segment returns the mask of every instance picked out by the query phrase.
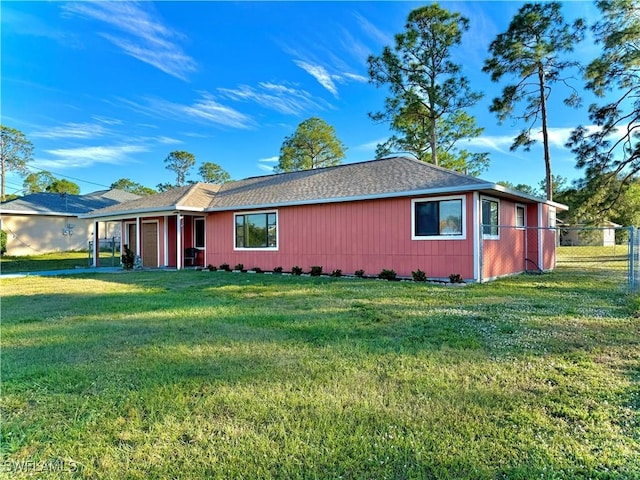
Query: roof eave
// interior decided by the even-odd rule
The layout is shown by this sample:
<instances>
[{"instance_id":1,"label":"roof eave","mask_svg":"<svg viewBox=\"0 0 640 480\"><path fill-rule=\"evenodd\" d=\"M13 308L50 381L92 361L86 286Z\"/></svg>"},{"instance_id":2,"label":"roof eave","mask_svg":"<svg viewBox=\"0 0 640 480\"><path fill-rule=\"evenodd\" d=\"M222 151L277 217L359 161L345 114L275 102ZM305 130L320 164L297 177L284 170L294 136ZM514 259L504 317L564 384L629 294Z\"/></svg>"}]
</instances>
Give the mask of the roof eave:
<instances>
[{"instance_id":1,"label":"roof eave","mask_svg":"<svg viewBox=\"0 0 640 480\"><path fill-rule=\"evenodd\" d=\"M202 212L205 210L200 207L187 207L176 205L178 206L167 206L151 208L141 208L129 210L112 212L98 213L94 214L90 212L79 216L79 218L90 219L95 218L117 220L138 216L143 216L140 214L169 215L174 215L180 212Z\"/></svg>"},{"instance_id":2,"label":"roof eave","mask_svg":"<svg viewBox=\"0 0 640 480\"><path fill-rule=\"evenodd\" d=\"M556 202L551 201L532 195L530 195L520 191L511 189L499 184L493 184L490 188L502 193L529 201L546 204L554 207L560 210L567 211L570 209L567 205Z\"/></svg>"},{"instance_id":3,"label":"roof eave","mask_svg":"<svg viewBox=\"0 0 640 480\"><path fill-rule=\"evenodd\" d=\"M213 212L237 210L256 209L295 206L323 204L326 203L339 203L368 200L372 200L390 198L397 198L411 196L455 194L486 189L491 185L483 182L482 184L470 185L454 187L445 187L429 189L424 189L396 192L392 192L370 195L340 197L281 202L266 203L260 204L236 205L220 207L211 207L203 211L207 212Z\"/></svg>"},{"instance_id":4,"label":"roof eave","mask_svg":"<svg viewBox=\"0 0 640 480\"><path fill-rule=\"evenodd\" d=\"M47 211L25 210L10 210L0 209L0 215L27 215L50 216L57 216L78 217L83 214L76 212L65 212Z\"/></svg>"}]
</instances>

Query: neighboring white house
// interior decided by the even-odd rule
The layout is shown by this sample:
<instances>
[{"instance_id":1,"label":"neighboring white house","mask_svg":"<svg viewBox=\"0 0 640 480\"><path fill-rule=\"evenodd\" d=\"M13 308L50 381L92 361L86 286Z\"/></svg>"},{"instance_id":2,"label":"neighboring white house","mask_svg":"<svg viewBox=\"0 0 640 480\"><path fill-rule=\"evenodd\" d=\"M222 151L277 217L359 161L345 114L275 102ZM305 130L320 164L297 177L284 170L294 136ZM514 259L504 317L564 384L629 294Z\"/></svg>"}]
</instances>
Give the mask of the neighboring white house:
<instances>
[{"instance_id":1,"label":"neighboring white house","mask_svg":"<svg viewBox=\"0 0 640 480\"><path fill-rule=\"evenodd\" d=\"M569 225L563 226L560 233L560 245L565 246L614 246L616 243L615 234L616 230L622 226L611 221L603 221L596 227L583 224Z\"/></svg>"},{"instance_id":2,"label":"neighboring white house","mask_svg":"<svg viewBox=\"0 0 640 480\"><path fill-rule=\"evenodd\" d=\"M6 255L16 256L29 255L59 251L87 250L89 241L93 240L93 225L90 220L79 219L78 215L138 198L140 196L119 190L114 189L99 191L84 195L77 195L53 193L36 193L17 198L0 204L0 229L7 233L7 248ZM104 230L99 232L99 238L120 237L120 222L104 223Z\"/></svg>"}]
</instances>

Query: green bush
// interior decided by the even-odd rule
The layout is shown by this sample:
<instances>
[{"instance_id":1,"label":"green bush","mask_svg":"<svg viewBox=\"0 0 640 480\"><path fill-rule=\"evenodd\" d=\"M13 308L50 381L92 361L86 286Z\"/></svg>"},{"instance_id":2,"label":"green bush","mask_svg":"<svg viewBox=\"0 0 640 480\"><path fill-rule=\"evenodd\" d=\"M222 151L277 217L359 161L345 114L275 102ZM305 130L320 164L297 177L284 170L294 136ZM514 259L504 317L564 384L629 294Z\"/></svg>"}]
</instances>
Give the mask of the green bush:
<instances>
[{"instance_id":1,"label":"green bush","mask_svg":"<svg viewBox=\"0 0 640 480\"><path fill-rule=\"evenodd\" d=\"M412 271L412 276L414 281L417 282L425 282L427 279L425 272L419 269L416 271Z\"/></svg>"},{"instance_id":2,"label":"green bush","mask_svg":"<svg viewBox=\"0 0 640 480\"><path fill-rule=\"evenodd\" d=\"M334 277L341 277L342 275L342 270L340 269L336 269L332 271L331 276Z\"/></svg>"},{"instance_id":3,"label":"green bush","mask_svg":"<svg viewBox=\"0 0 640 480\"><path fill-rule=\"evenodd\" d=\"M322 274L323 268L322 266L311 266L310 273L311 276L319 276Z\"/></svg>"},{"instance_id":4,"label":"green bush","mask_svg":"<svg viewBox=\"0 0 640 480\"><path fill-rule=\"evenodd\" d=\"M293 275L301 275L303 272L302 268L298 266L293 266L291 272Z\"/></svg>"},{"instance_id":5,"label":"green bush","mask_svg":"<svg viewBox=\"0 0 640 480\"><path fill-rule=\"evenodd\" d=\"M449 277L450 282L453 283L464 283L464 281L460 274L450 274Z\"/></svg>"},{"instance_id":6,"label":"green bush","mask_svg":"<svg viewBox=\"0 0 640 480\"><path fill-rule=\"evenodd\" d=\"M365 271L363 269L359 269L354 272L355 276L359 277L360 278L364 277Z\"/></svg>"},{"instance_id":7,"label":"green bush","mask_svg":"<svg viewBox=\"0 0 640 480\"><path fill-rule=\"evenodd\" d=\"M0 230L0 255L3 255L7 250L7 234L4 230Z\"/></svg>"},{"instance_id":8,"label":"green bush","mask_svg":"<svg viewBox=\"0 0 640 480\"><path fill-rule=\"evenodd\" d=\"M220 271L221 270L226 271L228 272L231 271L230 265L228 263L224 263L219 266Z\"/></svg>"},{"instance_id":9,"label":"green bush","mask_svg":"<svg viewBox=\"0 0 640 480\"><path fill-rule=\"evenodd\" d=\"M379 277L381 279L385 279L389 281L391 281L396 280L397 276L396 272L392 269L388 270L384 269L380 272Z\"/></svg>"},{"instance_id":10,"label":"green bush","mask_svg":"<svg viewBox=\"0 0 640 480\"><path fill-rule=\"evenodd\" d=\"M132 270L134 267L135 259L135 255L132 250L128 249L128 245L124 245L123 253L121 255L121 262L125 270Z\"/></svg>"}]
</instances>

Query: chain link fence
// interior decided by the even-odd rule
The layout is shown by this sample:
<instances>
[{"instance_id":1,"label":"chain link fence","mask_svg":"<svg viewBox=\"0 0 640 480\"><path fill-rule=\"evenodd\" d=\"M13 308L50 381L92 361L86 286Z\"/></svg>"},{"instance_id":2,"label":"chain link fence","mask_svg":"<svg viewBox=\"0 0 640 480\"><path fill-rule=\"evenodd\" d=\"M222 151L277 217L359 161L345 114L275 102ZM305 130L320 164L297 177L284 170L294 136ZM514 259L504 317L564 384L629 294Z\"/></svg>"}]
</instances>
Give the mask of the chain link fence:
<instances>
[{"instance_id":1,"label":"chain link fence","mask_svg":"<svg viewBox=\"0 0 640 480\"><path fill-rule=\"evenodd\" d=\"M481 282L515 272L540 273L550 270L586 276L636 292L640 291L640 230L632 227L572 227L546 228L503 226L493 227L492 231L485 229L481 233L480 252L482 277Z\"/></svg>"}]
</instances>

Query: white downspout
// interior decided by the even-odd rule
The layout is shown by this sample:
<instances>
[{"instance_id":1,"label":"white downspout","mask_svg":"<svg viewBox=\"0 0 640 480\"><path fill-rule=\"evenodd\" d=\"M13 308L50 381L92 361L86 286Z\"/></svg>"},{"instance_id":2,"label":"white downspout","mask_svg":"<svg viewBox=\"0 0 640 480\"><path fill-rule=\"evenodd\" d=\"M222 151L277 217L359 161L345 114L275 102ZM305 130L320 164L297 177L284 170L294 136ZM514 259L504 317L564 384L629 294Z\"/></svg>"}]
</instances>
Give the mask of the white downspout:
<instances>
[{"instance_id":1,"label":"white downspout","mask_svg":"<svg viewBox=\"0 0 640 480\"><path fill-rule=\"evenodd\" d=\"M182 217L178 212L177 216L176 235L177 235L176 244L176 269L179 270L182 268Z\"/></svg>"}]
</instances>

